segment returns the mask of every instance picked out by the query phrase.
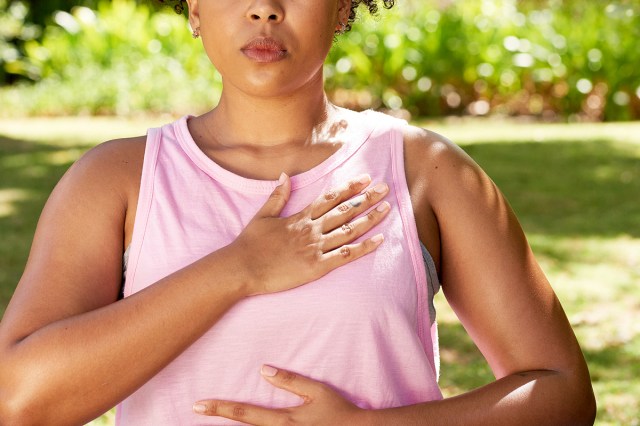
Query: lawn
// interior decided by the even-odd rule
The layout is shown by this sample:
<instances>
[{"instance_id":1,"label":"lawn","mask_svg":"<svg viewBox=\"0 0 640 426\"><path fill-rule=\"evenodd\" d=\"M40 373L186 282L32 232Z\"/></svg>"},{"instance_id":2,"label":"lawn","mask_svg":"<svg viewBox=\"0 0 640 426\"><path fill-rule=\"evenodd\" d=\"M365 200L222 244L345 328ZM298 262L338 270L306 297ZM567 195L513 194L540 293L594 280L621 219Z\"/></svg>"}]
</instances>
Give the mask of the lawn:
<instances>
[{"instance_id":1,"label":"lawn","mask_svg":"<svg viewBox=\"0 0 640 426\"><path fill-rule=\"evenodd\" d=\"M564 305L584 350L590 368L598 402L598 425L639 425L640 401L640 318L640 252L640 123L588 124L528 124L492 120L476 121L454 120L422 124L444 134L462 146L489 174L502 189L519 217L536 254ZM39 213L52 187L72 162L88 148L103 140L125 135L142 134L147 127L171 119L161 118L133 121L105 118L81 119L33 119L0 121L0 315L4 309L21 274ZM479 386L493 379L490 371L440 294L438 302L442 358L441 386L447 396ZM93 423L112 425L112 413Z\"/></svg>"}]
</instances>

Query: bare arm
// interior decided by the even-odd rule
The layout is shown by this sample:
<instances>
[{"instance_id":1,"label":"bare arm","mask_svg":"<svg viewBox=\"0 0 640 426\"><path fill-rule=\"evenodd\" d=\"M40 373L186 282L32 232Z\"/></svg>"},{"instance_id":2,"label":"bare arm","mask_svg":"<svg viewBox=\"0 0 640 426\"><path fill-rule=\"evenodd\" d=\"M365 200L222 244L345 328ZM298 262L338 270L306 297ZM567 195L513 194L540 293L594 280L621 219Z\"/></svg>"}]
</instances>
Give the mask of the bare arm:
<instances>
[{"instance_id":1,"label":"bare arm","mask_svg":"<svg viewBox=\"0 0 640 426\"><path fill-rule=\"evenodd\" d=\"M484 355L498 380L474 391L447 400L379 412L381 423L399 416L410 423L447 424L591 424L595 415L595 404L588 371L581 351L560 304L534 257L517 220L501 193L487 176L462 150L435 134L415 129L406 136L408 179L411 187L424 190L422 195L436 220L439 233L439 254L443 289L448 301L472 338ZM427 235L431 221L429 214L418 215L419 227Z\"/></svg>"},{"instance_id":2,"label":"bare arm","mask_svg":"<svg viewBox=\"0 0 640 426\"><path fill-rule=\"evenodd\" d=\"M386 213L374 213L356 224L352 235L332 231L368 207L380 201L385 194L368 189L369 197L357 195L369 185L368 179L355 180L336 190L333 197L322 197L300 213L289 218L280 218L279 214L287 201L291 182L286 178L248 226L233 244L206 256L128 298L116 302L121 280L121 263L126 229L131 226L132 201L137 197L144 140L107 143L91 151L72 167L54 190L41 216L28 263L0 326L0 424L75 424L88 421L110 408L142 385L210 328L233 304L250 295L285 290L315 279L332 269L374 250L380 241L367 240L358 244L349 244L381 220ZM335 206L354 196L363 197L362 206L343 213ZM266 244L279 246L279 250L260 250ZM288 258L286 267L276 260L278 255ZM346 255L339 250L344 244L351 248Z\"/></svg>"}]
</instances>

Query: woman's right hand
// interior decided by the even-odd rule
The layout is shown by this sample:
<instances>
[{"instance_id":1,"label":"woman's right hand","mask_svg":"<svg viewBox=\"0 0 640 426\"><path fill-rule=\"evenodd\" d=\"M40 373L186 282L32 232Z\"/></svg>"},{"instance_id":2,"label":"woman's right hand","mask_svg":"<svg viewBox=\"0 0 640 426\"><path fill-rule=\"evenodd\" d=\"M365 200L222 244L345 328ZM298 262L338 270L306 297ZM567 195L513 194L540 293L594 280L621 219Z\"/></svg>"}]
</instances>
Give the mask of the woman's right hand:
<instances>
[{"instance_id":1,"label":"woman's right hand","mask_svg":"<svg viewBox=\"0 0 640 426\"><path fill-rule=\"evenodd\" d=\"M384 182L368 188L372 179L367 175L360 176L322 195L301 211L289 217L279 217L290 196L291 184L289 177L283 174L280 179L280 184L273 192L267 201L230 247L236 249L247 279L247 296L272 293L291 289L319 278L332 270L374 251L383 242L383 235L379 234L358 243L352 243L358 238L378 224L388 214L390 207L388 202L379 202L387 195L389 188ZM374 206L366 215L353 219Z\"/></svg>"}]
</instances>

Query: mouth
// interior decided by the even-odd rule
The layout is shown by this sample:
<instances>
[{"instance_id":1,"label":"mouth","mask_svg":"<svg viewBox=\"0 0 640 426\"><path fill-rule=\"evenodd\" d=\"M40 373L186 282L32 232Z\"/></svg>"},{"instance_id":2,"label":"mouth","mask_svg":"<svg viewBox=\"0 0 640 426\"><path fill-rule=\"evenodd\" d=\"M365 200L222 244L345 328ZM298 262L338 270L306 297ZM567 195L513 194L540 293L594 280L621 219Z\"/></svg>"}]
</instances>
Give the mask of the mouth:
<instances>
[{"instance_id":1,"label":"mouth","mask_svg":"<svg viewBox=\"0 0 640 426\"><path fill-rule=\"evenodd\" d=\"M284 58L287 54L287 50L282 43L270 37L257 37L241 48L242 53L250 59L260 63L267 63L276 62Z\"/></svg>"}]
</instances>

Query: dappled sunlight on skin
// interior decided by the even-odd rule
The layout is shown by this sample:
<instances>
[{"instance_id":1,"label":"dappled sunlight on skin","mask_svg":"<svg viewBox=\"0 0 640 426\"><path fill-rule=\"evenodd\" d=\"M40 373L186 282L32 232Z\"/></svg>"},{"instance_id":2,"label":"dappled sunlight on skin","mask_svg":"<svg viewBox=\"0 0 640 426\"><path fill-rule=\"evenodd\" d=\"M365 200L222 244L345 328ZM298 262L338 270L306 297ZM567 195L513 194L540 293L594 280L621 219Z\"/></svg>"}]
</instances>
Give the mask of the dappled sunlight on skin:
<instances>
[{"instance_id":1,"label":"dappled sunlight on skin","mask_svg":"<svg viewBox=\"0 0 640 426\"><path fill-rule=\"evenodd\" d=\"M640 315L640 240L637 202L629 195L639 191L640 142L632 143L629 135L640 135L640 123L622 123L619 131L617 125L543 126L505 124L506 129L496 125L475 125L468 123L445 128L442 132L457 142L472 140L475 134L479 142L464 146L498 184L518 213L536 255L565 308L586 355L599 403L598 424L637 424L640 387L632 378L640 376L640 330L633 320ZM0 205L10 204L13 214L0 217L0 296L8 300L25 262L36 219L51 188L74 159L89 146L113 137L143 133L153 123L131 122L114 119L80 119L0 121L0 135L9 135L12 139L0 136L0 200ZM442 356L442 371L440 383L446 395L458 394L494 380L493 374L447 304L441 291L436 297ZM498 194L486 183L477 183L477 176L465 169L465 179L472 188L478 184L493 203ZM89 424L95 426L113 424L113 412ZM629 172L632 178L627 184L620 177ZM446 146L434 144L434 156ZM565 204L567 199L574 201L573 205ZM429 191L428 185L420 190Z\"/></svg>"}]
</instances>

